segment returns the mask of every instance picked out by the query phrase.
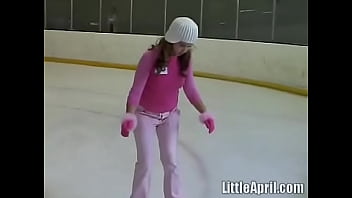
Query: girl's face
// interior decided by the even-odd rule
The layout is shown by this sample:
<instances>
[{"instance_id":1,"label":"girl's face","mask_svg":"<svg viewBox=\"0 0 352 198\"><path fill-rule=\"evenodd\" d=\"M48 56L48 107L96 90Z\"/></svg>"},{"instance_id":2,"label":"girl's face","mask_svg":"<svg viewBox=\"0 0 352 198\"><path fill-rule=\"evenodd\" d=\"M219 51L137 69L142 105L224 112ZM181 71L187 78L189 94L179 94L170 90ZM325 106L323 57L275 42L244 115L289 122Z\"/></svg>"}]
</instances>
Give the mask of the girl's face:
<instances>
[{"instance_id":1,"label":"girl's face","mask_svg":"<svg viewBox=\"0 0 352 198\"><path fill-rule=\"evenodd\" d=\"M180 42L173 44L173 51L175 56L180 56L185 53L189 51L192 48L193 44L181 42Z\"/></svg>"}]
</instances>

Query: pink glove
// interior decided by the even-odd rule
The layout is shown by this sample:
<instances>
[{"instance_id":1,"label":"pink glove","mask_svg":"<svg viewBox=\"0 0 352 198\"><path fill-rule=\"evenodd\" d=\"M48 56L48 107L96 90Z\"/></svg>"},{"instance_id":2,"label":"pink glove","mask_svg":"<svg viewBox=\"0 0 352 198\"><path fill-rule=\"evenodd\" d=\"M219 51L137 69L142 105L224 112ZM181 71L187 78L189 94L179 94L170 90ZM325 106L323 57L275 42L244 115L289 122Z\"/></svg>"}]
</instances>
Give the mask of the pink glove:
<instances>
[{"instance_id":1,"label":"pink glove","mask_svg":"<svg viewBox=\"0 0 352 198\"><path fill-rule=\"evenodd\" d=\"M215 129L215 119L210 113L206 112L205 112L203 113L199 116L199 118L200 122L204 124L205 124L209 131L208 131L210 135Z\"/></svg>"},{"instance_id":2,"label":"pink glove","mask_svg":"<svg viewBox=\"0 0 352 198\"><path fill-rule=\"evenodd\" d=\"M122 120L121 129L121 135L124 137L128 137L130 132L135 130L135 129L137 125L137 119L135 114L131 113L126 113L123 118Z\"/></svg>"}]
</instances>

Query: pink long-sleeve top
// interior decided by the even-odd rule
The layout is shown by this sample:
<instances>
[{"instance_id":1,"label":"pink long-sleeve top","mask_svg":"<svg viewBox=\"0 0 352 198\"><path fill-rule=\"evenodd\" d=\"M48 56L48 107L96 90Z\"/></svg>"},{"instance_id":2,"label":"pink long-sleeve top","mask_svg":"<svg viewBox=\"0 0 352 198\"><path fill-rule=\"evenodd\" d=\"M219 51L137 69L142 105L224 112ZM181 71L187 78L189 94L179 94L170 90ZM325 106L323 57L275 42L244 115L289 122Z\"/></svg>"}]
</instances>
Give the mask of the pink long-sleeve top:
<instances>
[{"instance_id":1,"label":"pink long-sleeve top","mask_svg":"<svg viewBox=\"0 0 352 198\"><path fill-rule=\"evenodd\" d=\"M179 89L183 88L186 96L191 103L195 104L201 101L201 98L194 79L192 66L191 62L188 68L186 77L181 76L179 71L180 63L177 56L170 56L167 68L167 74L155 74L155 64L157 56L159 55L158 50L154 49L145 52L139 62L135 73L134 80L127 99L127 104L134 106L141 106L148 111L158 113L170 111L178 106Z\"/></svg>"}]
</instances>

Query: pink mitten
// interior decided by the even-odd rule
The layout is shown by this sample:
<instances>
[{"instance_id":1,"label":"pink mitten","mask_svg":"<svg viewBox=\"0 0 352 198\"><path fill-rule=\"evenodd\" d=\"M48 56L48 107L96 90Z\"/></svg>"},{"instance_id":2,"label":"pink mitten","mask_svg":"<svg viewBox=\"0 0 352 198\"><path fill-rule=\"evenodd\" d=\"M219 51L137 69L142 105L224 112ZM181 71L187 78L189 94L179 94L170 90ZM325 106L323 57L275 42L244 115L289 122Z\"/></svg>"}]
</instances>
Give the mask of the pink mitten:
<instances>
[{"instance_id":1,"label":"pink mitten","mask_svg":"<svg viewBox=\"0 0 352 198\"><path fill-rule=\"evenodd\" d=\"M200 122L204 124L205 124L209 131L207 132L212 133L215 129L215 118L210 113L206 112L205 112L203 113L199 116L199 118Z\"/></svg>"},{"instance_id":2,"label":"pink mitten","mask_svg":"<svg viewBox=\"0 0 352 198\"><path fill-rule=\"evenodd\" d=\"M121 135L124 137L128 137L130 132L134 130L136 130L135 129L137 125L137 119L135 114L131 113L126 113L123 118L122 120L121 129Z\"/></svg>"}]
</instances>

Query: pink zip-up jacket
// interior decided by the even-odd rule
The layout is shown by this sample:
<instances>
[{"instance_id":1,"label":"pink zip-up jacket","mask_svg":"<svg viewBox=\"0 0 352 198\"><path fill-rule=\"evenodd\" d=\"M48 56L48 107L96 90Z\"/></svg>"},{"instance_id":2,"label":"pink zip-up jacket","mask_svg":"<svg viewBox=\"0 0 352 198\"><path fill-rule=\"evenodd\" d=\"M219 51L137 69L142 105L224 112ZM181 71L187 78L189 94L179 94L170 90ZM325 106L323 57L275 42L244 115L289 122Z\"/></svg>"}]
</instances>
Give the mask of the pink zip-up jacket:
<instances>
[{"instance_id":1,"label":"pink zip-up jacket","mask_svg":"<svg viewBox=\"0 0 352 198\"><path fill-rule=\"evenodd\" d=\"M191 62L188 68L186 77L181 76L180 71L180 65L177 56L170 56L167 68L167 74L159 74L155 73L155 66L156 60L159 54L159 49L153 49L145 52L142 56L138 64L135 74L133 84L129 92L127 100L128 105L137 106L142 106L145 110L156 113L160 113L170 111L178 106L179 89L183 88L186 96L192 105L200 102L201 98L195 82L193 74L192 64Z\"/></svg>"}]
</instances>

